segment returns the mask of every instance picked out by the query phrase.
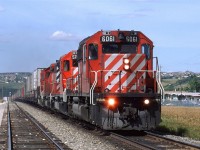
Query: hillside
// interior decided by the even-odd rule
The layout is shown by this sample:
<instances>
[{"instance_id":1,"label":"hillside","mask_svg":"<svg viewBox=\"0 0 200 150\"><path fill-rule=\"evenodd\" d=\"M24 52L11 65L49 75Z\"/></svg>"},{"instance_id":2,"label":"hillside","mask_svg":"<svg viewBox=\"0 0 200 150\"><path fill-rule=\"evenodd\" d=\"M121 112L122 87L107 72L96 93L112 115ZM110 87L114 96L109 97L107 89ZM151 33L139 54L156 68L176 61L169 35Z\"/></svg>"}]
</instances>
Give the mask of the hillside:
<instances>
[{"instance_id":1,"label":"hillside","mask_svg":"<svg viewBox=\"0 0 200 150\"><path fill-rule=\"evenodd\" d=\"M188 72L180 72L162 73L162 83L166 91L181 91L196 92L200 92L200 73L195 73L187 71Z\"/></svg>"},{"instance_id":2,"label":"hillside","mask_svg":"<svg viewBox=\"0 0 200 150\"><path fill-rule=\"evenodd\" d=\"M11 73L0 73L0 97L8 97L10 92L13 93L15 93L16 90L22 87L25 82L27 76L31 75L31 73L27 72L15 72Z\"/></svg>"},{"instance_id":3,"label":"hillside","mask_svg":"<svg viewBox=\"0 0 200 150\"><path fill-rule=\"evenodd\" d=\"M200 92L200 73L195 73L187 71L185 72L163 72L161 73L162 81L163 86L166 91L181 91ZM12 93L13 93L18 89L22 87L25 82L26 78L32 74L29 72L14 72L12 73L0 73L0 81L3 81L7 83L4 83L0 82L0 97L2 97L2 95L6 97L9 96L10 91Z\"/></svg>"}]
</instances>

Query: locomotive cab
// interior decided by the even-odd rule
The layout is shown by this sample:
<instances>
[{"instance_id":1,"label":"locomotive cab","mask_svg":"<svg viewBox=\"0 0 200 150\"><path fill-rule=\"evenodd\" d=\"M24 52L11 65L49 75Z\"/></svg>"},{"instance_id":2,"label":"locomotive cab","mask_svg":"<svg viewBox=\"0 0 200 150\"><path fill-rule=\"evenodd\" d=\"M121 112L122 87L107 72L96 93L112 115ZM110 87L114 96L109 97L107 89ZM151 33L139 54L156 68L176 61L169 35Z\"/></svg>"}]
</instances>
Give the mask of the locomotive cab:
<instances>
[{"instance_id":1,"label":"locomotive cab","mask_svg":"<svg viewBox=\"0 0 200 150\"><path fill-rule=\"evenodd\" d=\"M102 31L98 32L90 38L85 39L81 42L79 47L78 54L79 73L81 76L83 85L81 85L80 92L83 94L89 93L89 91L95 80L95 72L97 72L97 83L94 89L95 92L104 93L147 93L151 92L153 93L157 92L154 85L155 81L155 78L153 79L153 53L153 43L145 36L141 32L129 31L115 31L109 32Z\"/></svg>"},{"instance_id":2,"label":"locomotive cab","mask_svg":"<svg viewBox=\"0 0 200 150\"><path fill-rule=\"evenodd\" d=\"M77 62L77 52L73 50L66 54L59 58L61 59L57 61L56 66L56 73L55 86L54 86L56 93L54 96L55 97L54 108L58 110L62 113L67 114L68 109L67 102L67 95L65 94L71 93L75 93L77 89L77 77L78 73Z\"/></svg>"},{"instance_id":3,"label":"locomotive cab","mask_svg":"<svg viewBox=\"0 0 200 150\"><path fill-rule=\"evenodd\" d=\"M54 72L55 64L56 63L54 63L49 66L49 67L42 70L41 69L40 76L40 84L41 82L40 89L40 99L39 97L38 102L41 106L45 106L49 107L51 106L51 102L52 98L51 97L53 89Z\"/></svg>"}]
</instances>

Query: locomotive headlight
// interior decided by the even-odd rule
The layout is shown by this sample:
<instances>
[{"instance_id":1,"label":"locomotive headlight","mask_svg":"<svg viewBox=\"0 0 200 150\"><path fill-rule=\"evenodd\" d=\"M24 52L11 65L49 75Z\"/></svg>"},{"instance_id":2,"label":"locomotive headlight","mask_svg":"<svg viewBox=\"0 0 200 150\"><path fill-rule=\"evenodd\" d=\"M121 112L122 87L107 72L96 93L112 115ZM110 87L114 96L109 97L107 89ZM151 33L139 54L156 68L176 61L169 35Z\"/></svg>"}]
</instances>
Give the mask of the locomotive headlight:
<instances>
[{"instance_id":1,"label":"locomotive headlight","mask_svg":"<svg viewBox=\"0 0 200 150\"><path fill-rule=\"evenodd\" d=\"M115 110L118 106L118 100L116 98L110 97L111 98L106 98L106 103L105 104L107 108L111 110Z\"/></svg>"},{"instance_id":2,"label":"locomotive headlight","mask_svg":"<svg viewBox=\"0 0 200 150\"><path fill-rule=\"evenodd\" d=\"M109 98L108 101L108 105L110 106L114 106L115 104L115 100L113 98Z\"/></svg>"},{"instance_id":3,"label":"locomotive headlight","mask_svg":"<svg viewBox=\"0 0 200 150\"><path fill-rule=\"evenodd\" d=\"M123 59L124 64L129 64L130 60L126 58Z\"/></svg>"},{"instance_id":4,"label":"locomotive headlight","mask_svg":"<svg viewBox=\"0 0 200 150\"><path fill-rule=\"evenodd\" d=\"M149 99L145 99L144 102L144 104L148 105L150 103Z\"/></svg>"}]
</instances>

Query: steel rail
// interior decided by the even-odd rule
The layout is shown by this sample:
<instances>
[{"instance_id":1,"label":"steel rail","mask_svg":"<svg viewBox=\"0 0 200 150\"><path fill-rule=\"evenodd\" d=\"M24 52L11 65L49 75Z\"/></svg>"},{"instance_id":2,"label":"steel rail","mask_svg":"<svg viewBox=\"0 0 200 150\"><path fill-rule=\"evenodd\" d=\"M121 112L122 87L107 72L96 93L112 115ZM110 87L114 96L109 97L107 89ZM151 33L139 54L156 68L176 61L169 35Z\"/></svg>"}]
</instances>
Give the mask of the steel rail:
<instances>
[{"instance_id":1,"label":"steel rail","mask_svg":"<svg viewBox=\"0 0 200 150\"><path fill-rule=\"evenodd\" d=\"M160 138L166 140L177 143L183 145L193 148L200 149L200 146L188 143L173 139L161 136L161 135L154 133L146 131L145 132L146 134L152 136Z\"/></svg>"},{"instance_id":2,"label":"steel rail","mask_svg":"<svg viewBox=\"0 0 200 150\"><path fill-rule=\"evenodd\" d=\"M121 141L125 142L130 145L132 145L143 150L150 150L148 149L153 150L158 150L156 148L142 143L135 141L125 137L126 136L123 136L112 132L111 131L110 136Z\"/></svg>"},{"instance_id":3,"label":"steel rail","mask_svg":"<svg viewBox=\"0 0 200 150\"><path fill-rule=\"evenodd\" d=\"M64 150L60 145L53 140L53 138L51 138L41 126L33 119L21 108L19 107L17 103L15 103L18 108L28 117L31 121L32 122L37 126L40 131L42 131L42 132L49 140L51 142L55 145L57 149L62 150Z\"/></svg>"},{"instance_id":4,"label":"steel rail","mask_svg":"<svg viewBox=\"0 0 200 150\"><path fill-rule=\"evenodd\" d=\"M7 138L8 150L12 150L13 149L12 138L11 122L10 115L9 104L9 100L7 104Z\"/></svg>"}]
</instances>

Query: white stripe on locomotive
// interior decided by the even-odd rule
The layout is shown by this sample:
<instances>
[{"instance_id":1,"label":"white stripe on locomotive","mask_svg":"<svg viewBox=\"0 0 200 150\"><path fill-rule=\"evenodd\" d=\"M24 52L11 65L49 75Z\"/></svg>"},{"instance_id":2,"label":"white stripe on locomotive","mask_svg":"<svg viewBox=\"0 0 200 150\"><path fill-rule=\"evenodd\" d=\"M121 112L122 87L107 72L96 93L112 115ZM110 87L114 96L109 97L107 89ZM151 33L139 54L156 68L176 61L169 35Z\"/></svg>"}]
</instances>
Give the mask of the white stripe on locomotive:
<instances>
[{"instance_id":1,"label":"white stripe on locomotive","mask_svg":"<svg viewBox=\"0 0 200 150\"><path fill-rule=\"evenodd\" d=\"M111 90L115 84L119 82L119 75L117 75L106 88L109 88L107 89ZM129 85L131 81L135 78L135 74L131 75L130 75L127 80L126 80L122 83L122 87L128 86L128 83ZM130 65L130 67L134 67L132 66L140 59L142 55L137 55L131 60ZM136 68L135 70L140 70L145 66L146 62L145 58ZM117 70L120 66L121 63L123 66L123 59L120 59L116 65L111 69L113 70ZM110 74L111 77L112 73L111 72L109 73L107 73L105 77L105 82L108 80L106 80ZM121 78L123 78L127 73L126 71L122 71ZM131 90L136 89L136 85L133 85L131 88ZM123 58L127 58L127 55L126 57L124 56ZM117 89L115 92L116 92L119 90ZM145 77L144 78L145 80Z\"/></svg>"},{"instance_id":2,"label":"white stripe on locomotive","mask_svg":"<svg viewBox=\"0 0 200 150\"><path fill-rule=\"evenodd\" d=\"M78 88L78 67L74 69L73 72L73 77L74 77L73 81L74 89L72 89L76 91Z\"/></svg>"},{"instance_id":3,"label":"white stripe on locomotive","mask_svg":"<svg viewBox=\"0 0 200 150\"><path fill-rule=\"evenodd\" d=\"M60 69L58 65L57 64L56 71L56 80L57 84L56 89L59 90L60 90L60 83L59 85L60 81Z\"/></svg>"}]
</instances>

